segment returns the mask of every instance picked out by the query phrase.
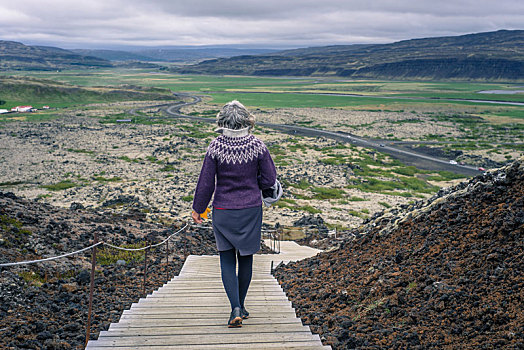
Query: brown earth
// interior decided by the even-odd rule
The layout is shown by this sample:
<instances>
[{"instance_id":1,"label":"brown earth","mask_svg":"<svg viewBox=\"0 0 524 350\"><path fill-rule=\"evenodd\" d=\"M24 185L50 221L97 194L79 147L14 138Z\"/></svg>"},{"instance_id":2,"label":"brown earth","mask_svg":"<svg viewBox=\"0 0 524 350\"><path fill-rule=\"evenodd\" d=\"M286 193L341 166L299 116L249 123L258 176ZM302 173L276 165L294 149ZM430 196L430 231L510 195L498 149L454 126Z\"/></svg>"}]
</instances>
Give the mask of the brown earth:
<instances>
[{"instance_id":1,"label":"brown earth","mask_svg":"<svg viewBox=\"0 0 524 350\"><path fill-rule=\"evenodd\" d=\"M524 345L524 276L524 158L502 169L479 176L448 191L448 194L404 216L394 217L378 217L362 228L353 231L339 249L277 269L276 276L286 291L303 322L320 334L325 343L337 349L522 349Z\"/></svg>"}]
</instances>

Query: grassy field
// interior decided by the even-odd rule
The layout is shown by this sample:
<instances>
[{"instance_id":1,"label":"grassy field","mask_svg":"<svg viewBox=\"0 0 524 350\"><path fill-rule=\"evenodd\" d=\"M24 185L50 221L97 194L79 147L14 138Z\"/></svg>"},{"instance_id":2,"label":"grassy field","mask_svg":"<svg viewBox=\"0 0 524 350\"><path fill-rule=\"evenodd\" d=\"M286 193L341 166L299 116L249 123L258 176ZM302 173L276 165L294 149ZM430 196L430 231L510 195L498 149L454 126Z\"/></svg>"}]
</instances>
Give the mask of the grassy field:
<instances>
[{"instance_id":1,"label":"grassy field","mask_svg":"<svg viewBox=\"0 0 524 350\"><path fill-rule=\"evenodd\" d=\"M121 101L168 99L172 99L169 90L150 87L144 88L128 85L99 87L91 86L85 86L79 87L70 83L60 81L55 77L47 77L44 79L36 77L4 77L0 76L0 85L1 91L0 98L3 102L3 108L9 108L18 105L32 105L36 108L41 108L42 105L51 105L58 108L96 103L103 103Z\"/></svg>"},{"instance_id":2,"label":"grassy field","mask_svg":"<svg viewBox=\"0 0 524 350\"><path fill-rule=\"evenodd\" d=\"M322 78L285 78L214 76L183 76L138 69L130 70L109 69L93 71L33 72L8 72L4 74L26 75L39 78L50 79L81 86L116 86L122 84L162 88L183 92L193 92L210 95L217 104L236 98L241 99L250 107L271 108L298 107L341 107L367 109L371 106L393 110L415 108L419 105L423 108L438 106L445 108L455 106L476 107L486 109L492 116L506 116L512 118L524 118L524 108L520 106L509 106L463 101L453 101L449 99L469 99L520 102L524 102L524 94L480 94L479 91L494 90L523 90L518 84L489 83L441 82L419 82L371 81L363 80L353 81L341 79L337 80ZM305 95L297 93L352 94L367 96L366 98L358 97L330 95ZM260 94L264 92L272 92L275 94Z\"/></svg>"}]
</instances>

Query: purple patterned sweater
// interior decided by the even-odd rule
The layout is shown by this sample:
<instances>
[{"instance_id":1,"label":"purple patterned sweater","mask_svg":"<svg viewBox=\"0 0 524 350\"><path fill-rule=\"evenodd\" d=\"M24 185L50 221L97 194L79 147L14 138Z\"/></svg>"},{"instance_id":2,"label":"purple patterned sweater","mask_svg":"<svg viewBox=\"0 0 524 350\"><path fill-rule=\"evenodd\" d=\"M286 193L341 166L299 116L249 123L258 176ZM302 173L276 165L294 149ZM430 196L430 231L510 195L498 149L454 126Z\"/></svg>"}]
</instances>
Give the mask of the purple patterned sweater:
<instances>
[{"instance_id":1,"label":"purple patterned sweater","mask_svg":"<svg viewBox=\"0 0 524 350\"><path fill-rule=\"evenodd\" d=\"M193 203L193 209L198 213L204 213L214 192L213 207L227 209L241 209L254 207L262 205L261 195L260 191L269 188L275 184L276 178L276 170L272 159L267 148L263 142L251 134L239 136L232 136L220 135L210 143L205 156L195 192Z\"/></svg>"}]
</instances>

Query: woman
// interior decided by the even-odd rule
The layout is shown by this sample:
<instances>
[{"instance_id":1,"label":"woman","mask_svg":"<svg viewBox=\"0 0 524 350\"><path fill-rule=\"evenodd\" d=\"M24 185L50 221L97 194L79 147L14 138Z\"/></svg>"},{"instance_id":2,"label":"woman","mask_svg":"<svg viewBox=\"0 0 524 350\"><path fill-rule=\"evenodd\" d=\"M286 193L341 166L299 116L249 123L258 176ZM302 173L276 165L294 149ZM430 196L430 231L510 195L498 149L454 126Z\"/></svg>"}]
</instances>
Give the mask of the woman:
<instances>
[{"instance_id":1,"label":"woman","mask_svg":"<svg viewBox=\"0 0 524 350\"><path fill-rule=\"evenodd\" d=\"M210 200L214 192L212 220L213 228L220 259L222 281L232 309L227 327L242 327L242 319L248 318L249 314L243 305L251 281L253 256L260 248L262 216L262 204L261 191L274 187L276 183L276 170L268 150L264 143L250 133L254 129L255 117L237 100L225 104L217 116L218 131L223 133L210 143L206 153L194 196L192 217L197 224L202 222L201 214L205 213ZM238 276L235 270L238 259Z\"/></svg>"}]
</instances>

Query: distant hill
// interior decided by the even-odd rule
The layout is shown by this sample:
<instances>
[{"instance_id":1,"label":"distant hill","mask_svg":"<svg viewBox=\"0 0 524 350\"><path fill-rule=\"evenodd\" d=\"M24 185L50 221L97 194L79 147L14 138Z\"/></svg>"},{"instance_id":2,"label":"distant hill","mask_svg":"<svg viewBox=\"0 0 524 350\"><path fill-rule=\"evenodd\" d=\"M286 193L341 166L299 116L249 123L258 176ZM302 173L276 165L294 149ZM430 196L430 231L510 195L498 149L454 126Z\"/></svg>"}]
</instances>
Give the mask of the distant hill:
<instances>
[{"instance_id":1,"label":"distant hill","mask_svg":"<svg viewBox=\"0 0 524 350\"><path fill-rule=\"evenodd\" d=\"M109 61L95 57L79 55L70 51L54 47L40 46L28 46L18 42L8 41L0 41L0 70L53 70L62 69L89 68L110 67L113 65Z\"/></svg>"},{"instance_id":2,"label":"distant hill","mask_svg":"<svg viewBox=\"0 0 524 350\"><path fill-rule=\"evenodd\" d=\"M489 80L524 80L524 30L501 31L450 37L440 37L400 41L391 44L332 46L307 48L283 51L267 55L249 55L209 60L193 65L172 69L178 73L195 74L227 74L273 76L334 76L360 78L405 79L466 79Z\"/></svg>"},{"instance_id":3,"label":"distant hill","mask_svg":"<svg viewBox=\"0 0 524 350\"><path fill-rule=\"evenodd\" d=\"M97 57L111 61L132 61L155 62L197 62L206 59L230 57L242 55L252 55L272 53L276 50L264 49L248 49L221 47L158 47L160 48L138 49L128 51L108 50L100 50L78 49L72 51L79 54Z\"/></svg>"},{"instance_id":4,"label":"distant hill","mask_svg":"<svg viewBox=\"0 0 524 350\"><path fill-rule=\"evenodd\" d=\"M150 57L135 53L125 51L113 50L108 50L86 49L74 49L70 51L80 55L96 57L104 60L113 61L151 61L154 60Z\"/></svg>"},{"instance_id":5,"label":"distant hill","mask_svg":"<svg viewBox=\"0 0 524 350\"><path fill-rule=\"evenodd\" d=\"M102 103L124 101L163 101L167 100L171 101L175 99L168 89L127 85L95 87L81 87L61 82L45 79L39 79L27 77L7 76L0 76L0 83L1 99L0 104L5 101L5 108L11 108L17 105L31 105L36 106L45 105L58 106L81 105L92 103Z\"/></svg>"}]
</instances>

